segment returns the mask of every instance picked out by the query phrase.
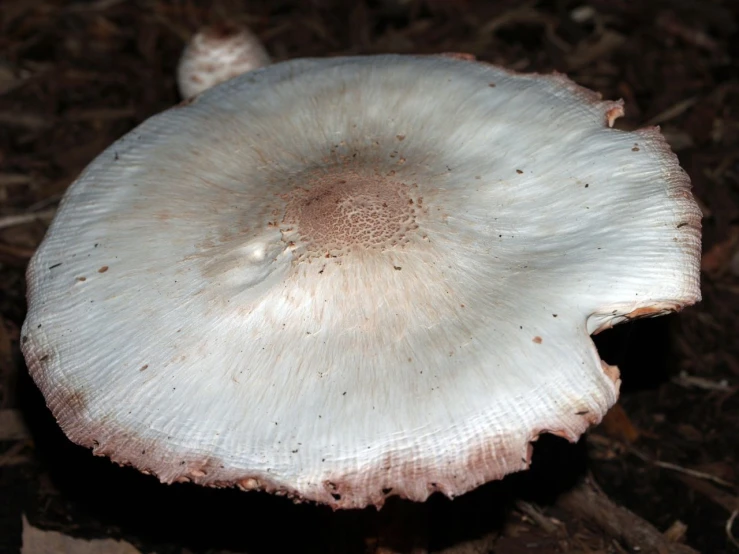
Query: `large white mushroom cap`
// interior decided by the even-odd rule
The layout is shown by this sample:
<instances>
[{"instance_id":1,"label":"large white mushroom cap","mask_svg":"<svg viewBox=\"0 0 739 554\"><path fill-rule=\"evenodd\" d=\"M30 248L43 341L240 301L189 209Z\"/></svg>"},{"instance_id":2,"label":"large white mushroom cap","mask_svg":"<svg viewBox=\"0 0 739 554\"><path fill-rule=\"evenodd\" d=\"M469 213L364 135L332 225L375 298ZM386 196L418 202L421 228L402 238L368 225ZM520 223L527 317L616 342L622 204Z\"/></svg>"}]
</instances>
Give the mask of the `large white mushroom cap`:
<instances>
[{"instance_id":1,"label":"large white mushroom cap","mask_svg":"<svg viewBox=\"0 0 739 554\"><path fill-rule=\"evenodd\" d=\"M531 442L545 431L575 440L618 399L618 370L602 363L589 335L625 319L674 311L699 300L700 213L690 193L688 179L656 128L629 133L608 127L621 112L620 103L605 102L561 76L518 75L486 64L442 57L378 56L285 62L246 74L145 122L100 155L73 185L28 271L30 310L23 329L22 345L32 375L67 436L97 453L157 475L161 480L260 489L346 508L381 505L388 494L422 501L435 490L453 496L528 466Z\"/></svg>"}]
</instances>

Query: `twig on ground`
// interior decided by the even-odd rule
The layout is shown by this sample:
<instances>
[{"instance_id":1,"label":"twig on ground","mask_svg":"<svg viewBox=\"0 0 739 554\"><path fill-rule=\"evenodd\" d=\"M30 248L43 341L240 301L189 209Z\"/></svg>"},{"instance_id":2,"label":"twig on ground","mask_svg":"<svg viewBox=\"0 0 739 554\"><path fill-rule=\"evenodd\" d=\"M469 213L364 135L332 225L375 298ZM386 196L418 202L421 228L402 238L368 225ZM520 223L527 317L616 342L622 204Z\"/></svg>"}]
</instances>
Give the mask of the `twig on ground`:
<instances>
[{"instance_id":1,"label":"twig on ground","mask_svg":"<svg viewBox=\"0 0 739 554\"><path fill-rule=\"evenodd\" d=\"M736 547L739 548L739 541L734 536L732 531L733 525L736 519L739 514L739 508L735 509L727 521L725 528L728 540Z\"/></svg>"},{"instance_id":2,"label":"twig on ground","mask_svg":"<svg viewBox=\"0 0 739 554\"><path fill-rule=\"evenodd\" d=\"M701 479L708 480L723 486L732 488L736 485L732 483L714 475L704 472L683 467L672 463L655 460L631 446L626 445L627 450L645 462L661 468L667 469L695 477Z\"/></svg>"},{"instance_id":3,"label":"twig on ground","mask_svg":"<svg viewBox=\"0 0 739 554\"><path fill-rule=\"evenodd\" d=\"M671 543L652 525L627 509L617 505L611 501L589 475L583 482L559 498L557 504L579 518L598 527L633 550L638 550L644 554L698 554L695 550L686 545Z\"/></svg>"},{"instance_id":4,"label":"twig on ground","mask_svg":"<svg viewBox=\"0 0 739 554\"><path fill-rule=\"evenodd\" d=\"M52 208L43 211L12 215L0 216L0 229L4 229L37 221L49 220L52 219L56 212L56 208Z\"/></svg>"},{"instance_id":5,"label":"twig on ground","mask_svg":"<svg viewBox=\"0 0 739 554\"><path fill-rule=\"evenodd\" d=\"M522 500L518 500L516 503L516 508L526 516L528 517L547 533L554 534L562 528L562 523L543 514L538 507Z\"/></svg>"},{"instance_id":6,"label":"twig on ground","mask_svg":"<svg viewBox=\"0 0 739 554\"><path fill-rule=\"evenodd\" d=\"M35 249L11 245L9 244L0 243L0 260L6 263L11 260L17 262L24 267L29 259L33 256Z\"/></svg>"},{"instance_id":7,"label":"twig on ground","mask_svg":"<svg viewBox=\"0 0 739 554\"><path fill-rule=\"evenodd\" d=\"M739 498L732 494L704 480L690 476L681 474L676 477L693 490L701 494L714 503L726 510L729 514L739 507Z\"/></svg>"},{"instance_id":8,"label":"twig on ground","mask_svg":"<svg viewBox=\"0 0 739 554\"><path fill-rule=\"evenodd\" d=\"M8 186L27 185L33 181L32 176L18 173L0 173L0 186Z\"/></svg>"},{"instance_id":9,"label":"twig on ground","mask_svg":"<svg viewBox=\"0 0 739 554\"><path fill-rule=\"evenodd\" d=\"M0 455L0 468L14 466L24 464L30 462L31 458L31 454L23 454L23 452L28 446L30 444L28 440L22 440L24 441L19 441L12 445L7 451Z\"/></svg>"},{"instance_id":10,"label":"twig on ground","mask_svg":"<svg viewBox=\"0 0 739 554\"><path fill-rule=\"evenodd\" d=\"M736 387L731 387L726 379L715 381L696 376L690 375L683 370L678 376L673 378L672 382L684 388L695 388L712 391L729 391Z\"/></svg>"},{"instance_id":11,"label":"twig on ground","mask_svg":"<svg viewBox=\"0 0 739 554\"><path fill-rule=\"evenodd\" d=\"M698 95L683 100L677 103L651 118L646 123L647 126L651 126L664 123L680 116L694 105L699 99Z\"/></svg>"}]
</instances>

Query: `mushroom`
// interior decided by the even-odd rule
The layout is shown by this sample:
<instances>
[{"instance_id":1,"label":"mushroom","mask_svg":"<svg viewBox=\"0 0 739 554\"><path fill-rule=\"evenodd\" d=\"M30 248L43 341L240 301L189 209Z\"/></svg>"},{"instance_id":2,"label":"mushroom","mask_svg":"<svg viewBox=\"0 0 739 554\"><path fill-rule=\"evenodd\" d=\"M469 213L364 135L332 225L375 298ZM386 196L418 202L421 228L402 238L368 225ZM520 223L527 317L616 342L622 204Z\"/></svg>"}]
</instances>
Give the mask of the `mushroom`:
<instances>
[{"instance_id":1,"label":"mushroom","mask_svg":"<svg viewBox=\"0 0 739 554\"><path fill-rule=\"evenodd\" d=\"M180 59L177 70L177 84L181 97L186 99L201 93L207 89L248 71L262 67L270 63L269 55L253 32L246 27L229 23L220 23L206 27L194 35L188 43Z\"/></svg>"},{"instance_id":2,"label":"mushroom","mask_svg":"<svg viewBox=\"0 0 739 554\"><path fill-rule=\"evenodd\" d=\"M450 498L529 466L533 441L546 432L574 441L617 401L619 370L601 361L589 335L620 322L677 311L699 300L700 212L690 192L689 180L656 127L630 132L610 128L623 111L621 102L607 102L559 75L527 75L455 57L383 55L364 57L292 60L242 75L146 121L100 154L72 186L28 270L29 312L22 331L22 346L31 374L70 440L171 483L179 481L262 490L341 508L379 507L390 494L421 502L436 490Z\"/></svg>"}]
</instances>

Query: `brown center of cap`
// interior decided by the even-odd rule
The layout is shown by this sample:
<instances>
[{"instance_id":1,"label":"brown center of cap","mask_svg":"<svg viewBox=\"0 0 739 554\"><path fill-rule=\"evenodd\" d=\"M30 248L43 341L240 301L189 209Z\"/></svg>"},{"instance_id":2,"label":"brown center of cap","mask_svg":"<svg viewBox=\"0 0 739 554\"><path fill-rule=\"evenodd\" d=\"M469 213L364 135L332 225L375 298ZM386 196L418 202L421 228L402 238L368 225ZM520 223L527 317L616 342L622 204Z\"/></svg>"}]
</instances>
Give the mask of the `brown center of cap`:
<instances>
[{"instance_id":1,"label":"brown center of cap","mask_svg":"<svg viewBox=\"0 0 739 554\"><path fill-rule=\"evenodd\" d=\"M300 240L305 249L301 256L335 257L357 248L364 249L384 249L408 243L407 234L417 227L415 219L417 201L412 194L413 187L399 181L392 176L364 173L342 167L311 171L300 178L298 187L284 197L288 201L283 223L288 227L295 226Z\"/></svg>"}]
</instances>

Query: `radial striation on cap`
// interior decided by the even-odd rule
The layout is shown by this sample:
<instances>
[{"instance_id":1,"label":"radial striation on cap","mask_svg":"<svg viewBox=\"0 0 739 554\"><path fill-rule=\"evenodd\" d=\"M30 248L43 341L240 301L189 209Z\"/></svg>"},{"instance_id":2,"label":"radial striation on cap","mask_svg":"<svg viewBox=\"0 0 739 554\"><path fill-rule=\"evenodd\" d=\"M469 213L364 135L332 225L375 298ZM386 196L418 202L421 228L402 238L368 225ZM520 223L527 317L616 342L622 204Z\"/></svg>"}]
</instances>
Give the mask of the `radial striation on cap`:
<instances>
[{"instance_id":1,"label":"radial striation on cap","mask_svg":"<svg viewBox=\"0 0 739 554\"><path fill-rule=\"evenodd\" d=\"M529 466L532 441L547 431L574 441L618 399L619 370L602 363L589 335L624 320L678 310L699 300L700 215L687 178L657 129L625 132L609 127L623 109L559 76L521 75L485 64L448 57L385 56L288 61L240 76L145 122L102 153L71 187L28 271L30 309L21 340L30 371L68 438L121 464L129 464L166 482L191 481L205 485L258 489L342 508L380 506L389 494L421 501L437 490L452 497Z\"/></svg>"}]
</instances>

